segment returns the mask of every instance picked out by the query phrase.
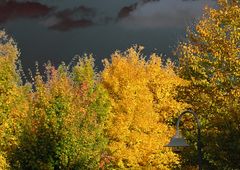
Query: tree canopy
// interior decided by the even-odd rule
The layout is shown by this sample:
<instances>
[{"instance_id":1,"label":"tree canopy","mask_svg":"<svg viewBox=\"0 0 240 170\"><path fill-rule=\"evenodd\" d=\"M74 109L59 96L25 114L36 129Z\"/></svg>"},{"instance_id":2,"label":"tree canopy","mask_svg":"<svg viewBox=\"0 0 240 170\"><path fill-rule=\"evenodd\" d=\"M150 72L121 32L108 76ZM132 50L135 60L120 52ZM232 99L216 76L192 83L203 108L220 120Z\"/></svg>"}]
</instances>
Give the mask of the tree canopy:
<instances>
[{"instance_id":1,"label":"tree canopy","mask_svg":"<svg viewBox=\"0 0 240 170\"><path fill-rule=\"evenodd\" d=\"M6 170L13 169L85 169L180 169L194 169L197 164L197 155L196 144L197 134L194 120L185 117L183 121L183 133L191 145L183 154L176 154L171 149L164 147L173 135L177 116L186 108L190 108L198 114L202 128L202 144L204 169L220 169L227 170L240 168L240 78L240 7L239 0L219 0L217 9L206 7L204 11L204 15L194 26L187 29L186 42L179 42L176 52L180 62L176 65L169 60L163 62L162 57L156 54L152 54L148 57L143 56L143 46L134 46L123 52L117 51L111 55L110 59L104 59L104 69L100 72L94 71L94 58L90 55L81 56L71 67L63 63L58 66L54 66L50 63L46 64L42 74L38 69L31 79L24 84L21 79L23 75L18 63L20 52L15 41L4 32L0 30L0 169Z\"/></svg>"},{"instance_id":2,"label":"tree canopy","mask_svg":"<svg viewBox=\"0 0 240 170\"><path fill-rule=\"evenodd\" d=\"M105 59L105 68L102 73L102 83L107 90L111 100L112 110L107 131L109 139L109 148L114 159L114 166L120 168L131 168L136 169L147 168L170 169L179 164L179 157L168 148L164 148L164 145L169 141L170 136L174 134L174 129L166 123L180 110L184 108L184 104L176 101L174 98L176 93L176 87L185 85L185 81L181 79L174 73L172 65L170 62L165 66L162 65L161 57L160 57L153 53L148 61L145 61L141 53L141 47L129 48L125 53L116 52L112 56L110 61Z\"/></svg>"},{"instance_id":3,"label":"tree canopy","mask_svg":"<svg viewBox=\"0 0 240 170\"><path fill-rule=\"evenodd\" d=\"M186 88L183 88L179 96L184 101L189 103L192 107L201 117L204 130L204 159L213 167L217 169L222 169L223 167L227 169L235 169L240 167L239 161L240 157L239 138L240 140L240 116L239 107L240 103L239 99L240 95L240 40L240 9L239 2L235 1L226 1L220 0L218 3L220 8L214 9L206 7L204 15L196 25L194 29L189 29L187 36L188 41L179 44L178 52L180 63L179 73L181 77L190 81L190 86Z\"/></svg>"}]
</instances>

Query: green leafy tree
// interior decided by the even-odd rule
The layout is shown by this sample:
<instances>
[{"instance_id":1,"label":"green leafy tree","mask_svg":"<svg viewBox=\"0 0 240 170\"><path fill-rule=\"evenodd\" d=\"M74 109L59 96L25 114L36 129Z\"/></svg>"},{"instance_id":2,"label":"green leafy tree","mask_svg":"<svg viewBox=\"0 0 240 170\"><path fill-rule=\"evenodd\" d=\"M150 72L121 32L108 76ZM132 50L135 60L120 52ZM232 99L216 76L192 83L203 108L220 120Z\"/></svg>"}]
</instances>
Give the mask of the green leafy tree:
<instances>
[{"instance_id":1,"label":"green leafy tree","mask_svg":"<svg viewBox=\"0 0 240 170\"><path fill-rule=\"evenodd\" d=\"M240 6L238 1L222 0L218 0L218 9L206 8L203 16L200 21L196 24L195 29L191 30L189 28L187 35L187 42L180 43L177 51L180 58L180 66L179 73L181 77L190 81L190 86L186 88L181 88L179 97L184 101L189 103L193 108L200 115L203 132L204 160L208 169L240 169L240 123L240 114L239 110L240 106L240 35ZM188 153L187 163L194 157L198 157ZM189 135L194 144L195 138Z\"/></svg>"},{"instance_id":2,"label":"green leafy tree","mask_svg":"<svg viewBox=\"0 0 240 170\"><path fill-rule=\"evenodd\" d=\"M108 96L106 92L98 82L93 67L93 59L86 57L82 59L69 71L67 66L62 63L57 69L50 64L46 66L46 73L47 80L43 81L44 78L40 74L36 75L34 83L36 90L31 94L30 101L30 110L23 135L21 137L21 142L18 148L15 152L14 168L19 169L98 169L100 165L101 157L107 143L104 133L105 122L110 108L109 107Z\"/></svg>"}]
</instances>

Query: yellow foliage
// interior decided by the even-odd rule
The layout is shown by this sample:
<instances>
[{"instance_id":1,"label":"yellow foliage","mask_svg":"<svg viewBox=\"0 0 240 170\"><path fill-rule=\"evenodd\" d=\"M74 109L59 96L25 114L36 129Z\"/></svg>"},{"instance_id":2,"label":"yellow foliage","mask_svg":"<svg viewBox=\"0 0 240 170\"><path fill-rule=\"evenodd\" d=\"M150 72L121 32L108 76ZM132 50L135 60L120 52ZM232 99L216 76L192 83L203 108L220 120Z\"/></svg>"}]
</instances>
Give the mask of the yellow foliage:
<instances>
[{"instance_id":1,"label":"yellow foliage","mask_svg":"<svg viewBox=\"0 0 240 170\"><path fill-rule=\"evenodd\" d=\"M0 170L6 170L10 169L10 168L7 162L6 158L7 157L2 154L0 154Z\"/></svg>"},{"instance_id":2,"label":"yellow foliage","mask_svg":"<svg viewBox=\"0 0 240 170\"><path fill-rule=\"evenodd\" d=\"M179 73L181 77L190 80L190 86L182 89L180 97L185 101L192 105L193 109L197 111L202 120L203 132L206 139L210 138L212 142L208 142L208 146L205 147L205 157L213 167L209 169L217 169L225 167L225 169L234 169L240 167L239 160L239 148L238 151L240 133L239 124L240 117L239 110L240 103L239 99L240 95L240 62L239 58L240 52L240 10L239 1L235 0L218 0L219 7L216 9L206 7L204 15L195 27L195 30L188 30L188 41L180 44L178 50L180 58L180 66Z\"/></svg>"},{"instance_id":3,"label":"yellow foliage","mask_svg":"<svg viewBox=\"0 0 240 170\"><path fill-rule=\"evenodd\" d=\"M105 60L105 68L102 74L102 82L104 86L108 91L111 99L112 109L112 113L109 122L107 131L110 139L109 146L110 149L114 158L114 165L120 168L144 168L165 169L169 169L179 164L179 157L169 149L163 146L168 143L170 137L174 132L173 128L166 123L168 119L180 110L184 108L185 104L177 102L174 98L176 93L175 88L180 85L184 85L185 83L182 79L178 78L174 73L172 64L170 63L165 66L162 65L161 58L155 54L153 54L147 63L141 55L141 48L135 48L137 47L128 49L125 53L115 52L111 58L111 63L107 60Z\"/></svg>"},{"instance_id":4,"label":"yellow foliage","mask_svg":"<svg viewBox=\"0 0 240 170\"><path fill-rule=\"evenodd\" d=\"M21 133L22 129L22 125L26 116L28 108L27 94L26 87L20 85L20 77L16 69L16 62L18 58L19 52L14 41L6 35L4 31L0 31L0 152L5 152L7 156L7 154L11 154L12 150L17 147L18 143L18 137ZM3 157L3 155L0 156Z\"/></svg>"}]
</instances>

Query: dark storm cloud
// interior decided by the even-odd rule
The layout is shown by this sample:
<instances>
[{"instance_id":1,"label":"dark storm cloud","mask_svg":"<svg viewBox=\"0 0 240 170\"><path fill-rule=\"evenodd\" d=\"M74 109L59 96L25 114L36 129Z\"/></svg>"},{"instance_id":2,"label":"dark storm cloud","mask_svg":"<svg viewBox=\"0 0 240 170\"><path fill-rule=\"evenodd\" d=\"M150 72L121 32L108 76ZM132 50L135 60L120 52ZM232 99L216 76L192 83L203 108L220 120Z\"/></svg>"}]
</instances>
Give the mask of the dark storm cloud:
<instances>
[{"instance_id":1,"label":"dark storm cloud","mask_svg":"<svg viewBox=\"0 0 240 170\"><path fill-rule=\"evenodd\" d=\"M40 2L45 2L39 0L38 2L31 0L14 0L6 1L0 0L0 24L10 20L13 20L19 18L41 18L39 23L50 29L58 31L67 31L78 28L84 28L96 25L119 24L127 28L155 28L178 27L185 27L187 23L195 17L200 15L203 6L208 0L196 0L198 1L190 0L139 0L135 3L126 6L120 7L117 16L101 11L97 7L93 8L83 5L78 6L80 2L76 2L71 7L67 8L66 7L57 5L57 3L51 3L55 6L54 8L50 7L49 3L41 4Z\"/></svg>"},{"instance_id":2,"label":"dark storm cloud","mask_svg":"<svg viewBox=\"0 0 240 170\"><path fill-rule=\"evenodd\" d=\"M126 6L121 9L118 14L118 18L121 18L119 19L123 18L128 17L132 11L133 12L135 10L136 10L138 3L133 3L135 4L132 4L128 6Z\"/></svg>"},{"instance_id":3,"label":"dark storm cloud","mask_svg":"<svg viewBox=\"0 0 240 170\"><path fill-rule=\"evenodd\" d=\"M64 18L62 19L57 23L49 27L49 29L52 29L60 31L66 31L76 28L81 28L88 27L94 24L93 23L91 20L84 19L74 20L70 18Z\"/></svg>"},{"instance_id":4,"label":"dark storm cloud","mask_svg":"<svg viewBox=\"0 0 240 170\"><path fill-rule=\"evenodd\" d=\"M50 29L52 29L60 31L67 31L76 28L83 28L88 27L94 25L94 22L92 21L96 15L96 13L93 9L82 5L78 7L73 9L66 9L58 12L51 16L42 23Z\"/></svg>"},{"instance_id":5,"label":"dark storm cloud","mask_svg":"<svg viewBox=\"0 0 240 170\"><path fill-rule=\"evenodd\" d=\"M46 5L42 4L38 2L22 1L21 2L12 0L10 1L0 1L0 23L2 23L19 18L36 18L43 17L41 23L50 29L52 29L60 31L67 31L76 28L84 28L90 26L94 24L92 20L96 15L96 13L94 9L81 5L81 6L71 9L66 9L58 12L56 8L49 7Z\"/></svg>"},{"instance_id":6,"label":"dark storm cloud","mask_svg":"<svg viewBox=\"0 0 240 170\"><path fill-rule=\"evenodd\" d=\"M118 19L121 19L129 16L131 12L132 12L137 9L137 7L145 4L151 2L155 2L160 0L143 0L138 2L137 2L128 6L123 7L119 12L118 15Z\"/></svg>"},{"instance_id":7,"label":"dark storm cloud","mask_svg":"<svg viewBox=\"0 0 240 170\"><path fill-rule=\"evenodd\" d=\"M56 14L57 17L62 18L76 17L80 16L81 17L87 18L88 17L94 17L96 15L96 11L95 13L94 9L93 9L82 5L78 7L73 9L68 9L61 11Z\"/></svg>"},{"instance_id":8,"label":"dark storm cloud","mask_svg":"<svg viewBox=\"0 0 240 170\"><path fill-rule=\"evenodd\" d=\"M0 5L0 23L6 22L14 19L26 17L27 18L35 18L43 16L45 16L50 13L50 12L54 9L47 6L37 2L28 2L30 1L23 2L10 1L6 2L1 2Z\"/></svg>"}]
</instances>

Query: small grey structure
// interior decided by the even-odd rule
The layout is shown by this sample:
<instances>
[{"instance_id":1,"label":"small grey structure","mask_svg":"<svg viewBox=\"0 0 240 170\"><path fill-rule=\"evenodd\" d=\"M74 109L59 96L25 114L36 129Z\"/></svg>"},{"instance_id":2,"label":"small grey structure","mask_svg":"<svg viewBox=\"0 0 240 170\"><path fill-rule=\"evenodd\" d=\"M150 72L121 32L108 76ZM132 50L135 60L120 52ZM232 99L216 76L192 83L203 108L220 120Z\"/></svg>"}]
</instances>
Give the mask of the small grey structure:
<instances>
[{"instance_id":1,"label":"small grey structure","mask_svg":"<svg viewBox=\"0 0 240 170\"><path fill-rule=\"evenodd\" d=\"M176 126L176 133L171 139L169 143L169 144L166 145L166 147L184 147L189 146L186 142L184 138L180 135L179 128L179 124L181 119L184 114L189 113L193 114L195 119L197 123L198 133L198 140L197 144L198 152L198 156L199 170L202 170L202 158L201 143L201 139L200 141L201 137L200 126L200 122L198 118L196 113L190 110L185 110L187 111L182 112L178 118Z\"/></svg>"}]
</instances>

